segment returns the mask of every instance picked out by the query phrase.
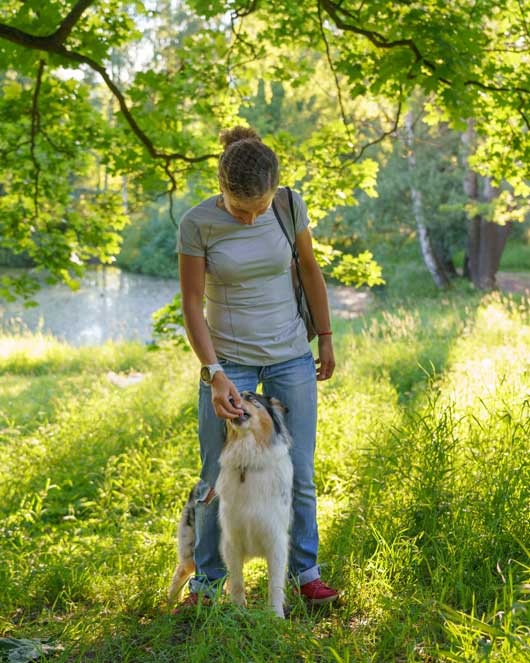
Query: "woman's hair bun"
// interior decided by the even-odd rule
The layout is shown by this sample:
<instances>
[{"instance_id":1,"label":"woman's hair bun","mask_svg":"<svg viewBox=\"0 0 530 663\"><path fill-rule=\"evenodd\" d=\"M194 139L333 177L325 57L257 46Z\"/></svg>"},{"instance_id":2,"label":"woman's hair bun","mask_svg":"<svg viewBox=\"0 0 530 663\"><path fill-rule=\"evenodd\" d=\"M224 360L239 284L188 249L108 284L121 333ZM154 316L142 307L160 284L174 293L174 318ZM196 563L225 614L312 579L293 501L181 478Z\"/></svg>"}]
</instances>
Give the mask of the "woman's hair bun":
<instances>
[{"instance_id":1,"label":"woman's hair bun","mask_svg":"<svg viewBox=\"0 0 530 663\"><path fill-rule=\"evenodd\" d=\"M225 150L231 144L244 139L252 139L261 141L259 134L255 130L250 127L240 126L235 127L222 131L220 135L220 141Z\"/></svg>"}]
</instances>

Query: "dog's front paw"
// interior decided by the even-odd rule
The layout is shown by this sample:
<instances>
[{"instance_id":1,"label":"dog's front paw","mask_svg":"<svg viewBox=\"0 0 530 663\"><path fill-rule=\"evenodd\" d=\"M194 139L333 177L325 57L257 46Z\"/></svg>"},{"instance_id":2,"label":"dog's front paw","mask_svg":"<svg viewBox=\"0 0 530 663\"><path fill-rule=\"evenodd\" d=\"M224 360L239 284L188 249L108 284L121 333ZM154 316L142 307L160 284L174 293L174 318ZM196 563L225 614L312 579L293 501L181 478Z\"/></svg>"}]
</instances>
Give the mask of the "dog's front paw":
<instances>
[{"instance_id":1,"label":"dog's front paw","mask_svg":"<svg viewBox=\"0 0 530 663\"><path fill-rule=\"evenodd\" d=\"M285 618L283 606L272 606L272 609L275 614L280 618L283 619Z\"/></svg>"},{"instance_id":2,"label":"dog's front paw","mask_svg":"<svg viewBox=\"0 0 530 663\"><path fill-rule=\"evenodd\" d=\"M232 590L231 595L231 600L234 604L245 608L247 607L247 603L244 591L236 591Z\"/></svg>"}]
</instances>

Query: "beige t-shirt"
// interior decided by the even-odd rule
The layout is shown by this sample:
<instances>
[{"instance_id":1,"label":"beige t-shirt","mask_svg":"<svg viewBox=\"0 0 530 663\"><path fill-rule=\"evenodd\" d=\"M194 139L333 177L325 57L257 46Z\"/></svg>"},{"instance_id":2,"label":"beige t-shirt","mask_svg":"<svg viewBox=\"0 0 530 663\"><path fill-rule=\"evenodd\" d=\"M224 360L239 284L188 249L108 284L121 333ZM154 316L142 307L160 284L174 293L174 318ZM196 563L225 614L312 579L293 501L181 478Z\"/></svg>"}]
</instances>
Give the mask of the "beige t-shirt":
<instances>
[{"instance_id":1,"label":"beige t-shirt","mask_svg":"<svg viewBox=\"0 0 530 663\"><path fill-rule=\"evenodd\" d=\"M254 225L244 225L216 204L217 196L212 196L187 211L180 221L178 247L179 254L206 257L205 293L206 299L206 319L217 356L240 364L263 366L289 360L304 355L309 349L305 326L298 313L290 269L292 254L289 244L271 208L255 219ZM287 230L292 238L293 224L286 191L280 188L275 198L278 211ZM293 191L296 234L308 227L307 207L299 195Z\"/></svg>"}]
</instances>

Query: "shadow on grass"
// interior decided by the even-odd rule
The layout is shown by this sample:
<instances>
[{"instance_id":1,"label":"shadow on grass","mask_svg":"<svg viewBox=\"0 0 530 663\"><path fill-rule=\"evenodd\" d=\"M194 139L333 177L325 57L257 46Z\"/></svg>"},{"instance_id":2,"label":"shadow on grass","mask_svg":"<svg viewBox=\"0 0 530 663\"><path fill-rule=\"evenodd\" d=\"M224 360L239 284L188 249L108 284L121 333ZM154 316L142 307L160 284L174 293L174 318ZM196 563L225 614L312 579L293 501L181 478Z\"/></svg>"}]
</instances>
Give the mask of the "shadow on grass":
<instances>
[{"instance_id":1,"label":"shadow on grass","mask_svg":"<svg viewBox=\"0 0 530 663\"><path fill-rule=\"evenodd\" d=\"M302 663L308 660L319 660L318 647L310 638L311 634L305 623L279 619L263 609L240 609L224 601L218 605L207 608L191 608L179 615L147 614L119 614L110 619L105 616L99 623L93 615L83 624L81 638L58 659L63 663L103 663L123 661L184 661L188 663L228 663L248 661L288 661L292 663ZM71 635L65 631L63 637L71 642Z\"/></svg>"},{"instance_id":2,"label":"shadow on grass","mask_svg":"<svg viewBox=\"0 0 530 663\"><path fill-rule=\"evenodd\" d=\"M142 411L147 395L132 389L126 400L120 393L117 398L125 404L120 408L112 399L91 416L90 411L77 418L75 412L66 413L64 417L72 417L65 426L49 427L47 448L18 468L17 476L11 478L2 507L3 511L0 578L3 582L3 607L8 613L18 610L33 618L42 610L51 608L58 614L69 611L72 605L91 596L97 601L112 592L124 602L134 586L143 583L136 572L135 560L139 549L143 550L146 573L159 574L160 566L173 547L173 518L168 518L198 474L198 457L196 437L197 412L189 393L172 412L168 394L151 393L152 402ZM157 548L158 527L171 532ZM90 397L85 401L80 399L73 407L83 410L89 407Z\"/></svg>"},{"instance_id":3,"label":"shadow on grass","mask_svg":"<svg viewBox=\"0 0 530 663\"><path fill-rule=\"evenodd\" d=\"M444 373L452 347L464 331L473 325L481 300L479 295L462 299L458 294L452 298L441 295L436 299L404 304L398 301L393 305L387 305L380 315L376 315L368 329L374 339L383 341L376 356L370 357L372 372L388 375L398 395L398 403L406 409L413 410L425 403L425 395L434 379L438 380Z\"/></svg>"},{"instance_id":4,"label":"shadow on grass","mask_svg":"<svg viewBox=\"0 0 530 663\"><path fill-rule=\"evenodd\" d=\"M481 424L470 414L457 415L454 406L439 403L435 392L431 390L421 408L405 412L400 424L375 440L371 449L357 458L356 480L347 484L352 494L343 497L344 510L328 530L321 557L328 562L327 577L338 586L346 587L347 614L358 614L360 622L366 623L365 643L375 660L437 660L438 646L449 646L443 609L444 605L475 615L480 624L480 615L488 614L488 624L502 620L497 605L509 605L508 611L517 610L517 602L503 599L519 583L524 583L524 565L530 546L529 530L522 527L521 516L530 497L530 464L527 451L530 434L529 402L525 402L511 411L501 408ZM506 582L509 573L514 573L518 580ZM336 629L341 629L339 616Z\"/></svg>"}]
</instances>

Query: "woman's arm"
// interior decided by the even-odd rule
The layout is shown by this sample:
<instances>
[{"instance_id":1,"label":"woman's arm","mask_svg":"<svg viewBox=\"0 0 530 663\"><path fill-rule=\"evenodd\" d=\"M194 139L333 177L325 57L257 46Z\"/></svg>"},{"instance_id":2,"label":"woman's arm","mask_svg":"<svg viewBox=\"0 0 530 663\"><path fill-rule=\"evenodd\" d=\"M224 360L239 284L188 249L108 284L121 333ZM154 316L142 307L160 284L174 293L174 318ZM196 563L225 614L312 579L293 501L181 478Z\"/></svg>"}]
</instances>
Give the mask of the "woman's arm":
<instances>
[{"instance_id":1,"label":"woman's arm","mask_svg":"<svg viewBox=\"0 0 530 663\"><path fill-rule=\"evenodd\" d=\"M187 335L194 351L202 365L214 364L218 361L208 328L204 317L203 308L205 277L205 259L202 257L179 254L179 266L183 313ZM243 414L240 409L241 403L239 392L223 371L217 371L214 376L212 383L212 400L217 416L225 418L235 418ZM231 397L237 407L230 402Z\"/></svg>"},{"instance_id":2,"label":"woman's arm","mask_svg":"<svg viewBox=\"0 0 530 663\"><path fill-rule=\"evenodd\" d=\"M310 230L307 228L296 235L296 245L300 260L300 273L307 300L318 332L331 331L331 326L326 285L320 268L314 256ZM318 336L319 356L317 360L319 367L317 371L317 380L327 380L332 376L335 366L332 339L331 335Z\"/></svg>"}]
</instances>

